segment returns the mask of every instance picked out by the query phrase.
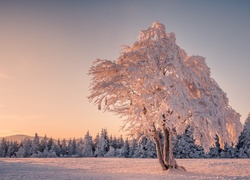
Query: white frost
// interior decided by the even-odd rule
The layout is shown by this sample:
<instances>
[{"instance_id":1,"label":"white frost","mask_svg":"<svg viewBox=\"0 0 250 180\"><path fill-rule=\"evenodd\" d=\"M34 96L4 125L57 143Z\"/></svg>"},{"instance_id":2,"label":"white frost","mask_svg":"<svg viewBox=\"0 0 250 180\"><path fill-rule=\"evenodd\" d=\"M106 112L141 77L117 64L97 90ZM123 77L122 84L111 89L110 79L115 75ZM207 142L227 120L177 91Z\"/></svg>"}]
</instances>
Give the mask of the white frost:
<instances>
[{"instance_id":1,"label":"white frost","mask_svg":"<svg viewBox=\"0 0 250 180\"><path fill-rule=\"evenodd\" d=\"M94 179L111 180L115 179L124 180L130 179L135 180L160 180L166 179L170 180L201 179L208 179L212 180L217 179L250 179L250 171L249 173L250 161L247 159L181 159L176 161L186 167L187 172L176 170L171 170L168 172L160 170L158 160L156 159L135 159L113 158L59 158L43 158L26 158L18 159L0 158L0 180L10 180L17 179L21 180L34 179L38 180L51 179L58 179L62 180L79 179L85 180Z\"/></svg>"}]
</instances>

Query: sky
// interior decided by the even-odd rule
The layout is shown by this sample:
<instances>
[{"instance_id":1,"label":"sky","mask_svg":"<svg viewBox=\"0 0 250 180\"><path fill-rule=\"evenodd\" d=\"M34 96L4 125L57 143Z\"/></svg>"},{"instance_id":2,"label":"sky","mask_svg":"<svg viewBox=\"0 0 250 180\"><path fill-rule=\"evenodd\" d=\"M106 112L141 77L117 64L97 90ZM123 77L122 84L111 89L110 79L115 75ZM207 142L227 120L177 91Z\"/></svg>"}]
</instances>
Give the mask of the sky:
<instances>
[{"instance_id":1,"label":"sky","mask_svg":"<svg viewBox=\"0 0 250 180\"><path fill-rule=\"evenodd\" d=\"M250 1L244 0L211 0L207 1L191 0L158 0L154 1L148 0L119 1L115 0L51 1L16 1L0 0L0 137L16 134L33 135L37 133L41 136L46 135L55 138L76 138L83 137L88 130L93 137L105 127L109 134L118 136L127 132L120 131L123 121L111 113L104 113L88 101L90 78L87 74L93 62L96 58L114 60L119 56L121 45L130 45L137 40L140 30L146 29L151 26L153 22L158 21L164 24L167 32L175 32L177 44L189 54L200 55L206 58L206 62L211 69L211 75L227 95L230 105L241 114L241 122L244 122L250 110L250 85L249 81L250 55Z\"/></svg>"}]
</instances>

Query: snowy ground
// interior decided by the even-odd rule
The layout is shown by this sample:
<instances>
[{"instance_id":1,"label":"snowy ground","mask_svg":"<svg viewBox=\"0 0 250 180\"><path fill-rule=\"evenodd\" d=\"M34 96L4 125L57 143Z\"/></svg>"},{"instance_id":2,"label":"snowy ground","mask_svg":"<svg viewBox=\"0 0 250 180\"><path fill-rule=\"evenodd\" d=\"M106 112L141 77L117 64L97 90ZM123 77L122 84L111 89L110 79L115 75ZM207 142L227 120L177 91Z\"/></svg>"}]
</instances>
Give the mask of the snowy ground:
<instances>
[{"instance_id":1,"label":"snowy ground","mask_svg":"<svg viewBox=\"0 0 250 180\"><path fill-rule=\"evenodd\" d=\"M151 180L160 179L173 179L175 180L192 179L250 179L250 159L177 159L178 164L184 166L187 170L187 172L178 171L178 170L167 172L161 171L157 159L134 159L112 158L50 158L43 159L39 158L16 159L0 158L0 180L13 180L17 179L22 180L27 180L32 179L32 180L58 179L62 180L79 179L85 179L89 180L93 179L106 179L110 180L115 179L121 180L136 179L153 179Z\"/></svg>"}]
</instances>

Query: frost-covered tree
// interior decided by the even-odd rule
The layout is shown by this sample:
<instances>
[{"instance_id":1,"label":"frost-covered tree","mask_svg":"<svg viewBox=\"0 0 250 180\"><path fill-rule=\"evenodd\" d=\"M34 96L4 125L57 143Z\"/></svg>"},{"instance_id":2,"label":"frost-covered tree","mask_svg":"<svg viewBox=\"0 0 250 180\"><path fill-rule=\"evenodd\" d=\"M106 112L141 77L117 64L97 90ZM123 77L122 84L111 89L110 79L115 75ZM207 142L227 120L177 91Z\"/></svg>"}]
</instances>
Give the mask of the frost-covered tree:
<instances>
[{"instance_id":1,"label":"frost-covered tree","mask_svg":"<svg viewBox=\"0 0 250 180\"><path fill-rule=\"evenodd\" d=\"M144 136L142 136L142 137L138 139L138 146L137 146L133 157L140 158L149 158L151 156L152 158L151 153L151 151L149 151L153 149L151 148L150 147L151 143L150 145L149 141L150 143L149 139Z\"/></svg>"},{"instance_id":2,"label":"frost-covered tree","mask_svg":"<svg viewBox=\"0 0 250 180\"><path fill-rule=\"evenodd\" d=\"M79 139L81 140L78 140L76 147L77 156L80 157L82 157L82 152L84 143L82 138Z\"/></svg>"},{"instance_id":3,"label":"frost-covered tree","mask_svg":"<svg viewBox=\"0 0 250 180\"><path fill-rule=\"evenodd\" d=\"M123 147L121 147L122 149L123 154L122 155L123 157L128 158L129 157L130 149L128 138L127 137L124 143Z\"/></svg>"},{"instance_id":4,"label":"frost-covered tree","mask_svg":"<svg viewBox=\"0 0 250 180\"><path fill-rule=\"evenodd\" d=\"M227 142L224 146L224 148L221 152L220 154L220 158L235 158L237 154L237 148L232 146L233 145L229 145Z\"/></svg>"},{"instance_id":5,"label":"frost-covered tree","mask_svg":"<svg viewBox=\"0 0 250 180\"><path fill-rule=\"evenodd\" d=\"M7 153L8 147L8 146L7 142L5 138L2 138L2 140L0 146L0 157L5 157Z\"/></svg>"},{"instance_id":6,"label":"frost-covered tree","mask_svg":"<svg viewBox=\"0 0 250 180\"><path fill-rule=\"evenodd\" d=\"M21 143L20 147L19 148L17 153L16 151L16 156L20 158L23 157L30 157L32 154L31 149L32 151L32 139L31 141L28 137L27 139L24 139Z\"/></svg>"},{"instance_id":7,"label":"frost-covered tree","mask_svg":"<svg viewBox=\"0 0 250 180\"><path fill-rule=\"evenodd\" d=\"M67 156L68 152L67 144L65 139L62 140L61 148L61 152L60 156Z\"/></svg>"},{"instance_id":8,"label":"frost-covered tree","mask_svg":"<svg viewBox=\"0 0 250 180\"><path fill-rule=\"evenodd\" d=\"M77 154L77 150L76 147L77 147L75 138L74 137L72 141L70 138L68 145L68 155L71 156L75 156Z\"/></svg>"},{"instance_id":9,"label":"frost-covered tree","mask_svg":"<svg viewBox=\"0 0 250 180\"><path fill-rule=\"evenodd\" d=\"M209 155L209 157L214 158L219 158L220 156L220 154L222 150L219 140L218 136L216 134L215 138L215 142L216 141L214 145L210 148Z\"/></svg>"},{"instance_id":10,"label":"frost-covered tree","mask_svg":"<svg viewBox=\"0 0 250 180\"><path fill-rule=\"evenodd\" d=\"M43 153L43 152L46 148L47 147L48 139L46 135L41 139L40 146L40 152Z\"/></svg>"},{"instance_id":11,"label":"frost-covered tree","mask_svg":"<svg viewBox=\"0 0 250 180\"><path fill-rule=\"evenodd\" d=\"M94 155L98 157L102 157L108 152L109 148L109 143L107 131L106 129L102 129L100 138L98 144L96 146Z\"/></svg>"},{"instance_id":12,"label":"frost-covered tree","mask_svg":"<svg viewBox=\"0 0 250 180\"><path fill-rule=\"evenodd\" d=\"M39 137L37 133L35 133L35 135L32 141L32 146L31 153L34 154L38 154L38 153L40 150L40 141Z\"/></svg>"},{"instance_id":13,"label":"frost-covered tree","mask_svg":"<svg viewBox=\"0 0 250 180\"><path fill-rule=\"evenodd\" d=\"M114 148L115 149L119 148L118 147L118 141L115 135L114 138L110 139L110 146Z\"/></svg>"},{"instance_id":14,"label":"frost-covered tree","mask_svg":"<svg viewBox=\"0 0 250 180\"><path fill-rule=\"evenodd\" d=\"M57 145L53 143L52 143L51 147L47 149L50 149L48 152L46 157L53 158L54 158L58 157L56 151L56 147Z\"/></svg>"},{"instance_id":15,"label":"frost-covered tree","mask_svg":"<svg viewBox=\"0 0 250 180\"><path fill-rule=\"evenodd\" d=\"M244 128L239 138L238 145L237 143L238 153L238 157L243 158L250 158L250 113L249 113L247 118L244 124Z\"/></svg>"},{"instance_id":16,"label":"frost-covered tree","mask_svg":"<svg viewBox=\"0 0 250 180\"><path fill-rule=\"evenodd\" d=\"M92 150L96 151L97 144L99 143L100 137L99 133L97 133L97 134L93 140L94 149Z\"/></svg>"},{"instance_id":17,"label":"frost-covered tree","mask_svg":"<svg viewBox=\"0 0 250 180\"><path fill-rule=\"evenodd\" d=\"M85 136L84 139L83 149L81 153L83 157L92 157L93 155L93 143L92 138L89 133L89 131L88 131Z\"/></svg>"},{"instance_id":18,"label":"frost-covered tree","mask_svg":"<svg viewBox=\"0 0 250 180\"><path fill-rule=\"evenodd\" d=\"M129 156L127 157L131 158L135 156L135 153L138 146L138 143L136 139L134 137L131 141L129 148Z\"/></svg>"},{"instance_id":19,"label":"frost-covered tree","mask_svg":"<svg viewBox=\"0 0 250 180\"><path fill-rule=\"evenodd\" d=\"M156 21L152 26L145 30L142 30L137 41L130 46L125 46L116 61L97 59L88 72L92 77L89 100L94 102L100 109L116 113L124 119L124 129L128 130L134 135L144 134L153 138L156 146L157 156L163 170L179 167L174 159L173 154L171 141L173 127L178 134L183 134L187 126L193 127L195 143L203 146L208 151L210 146L215 143L214 137L217 135L222 146L226 142L232 143L236 141L241 130L242 126L239 120L240 115L233 110L229 105L226 95L220 88L216 82L210 77L210 71L205 62L205 58L198 56L188 56L176 43L174 33L166 33L164 25ZM163 136L163 141L159 138L161 133Z\"/></svg>"},{"instance_id":20,"label":"frost-covered tree","mask_svg":"<svg viewBox=\"0 0 250 180\"><path fill-rule=\"evenodd\" d=\"M54 144L54 139L53 141L52 137L48 140L47 145L49 152Z\"/></svg>"},{"instance_id":21,"label":"frost-covered tree","mask_svg":"<svg viewBox=\"0 0 250 180\"><path fill-rule=\"evenodd\" d=\"M116 157L117 155L117 150L111 146L110 145L109 151L103 156L106 157Z\"/></svg>"},{"instance_id":22,"label":"frost-covered tree","mask_svg":"<svg viewBox=\"0 0 250 180\"><path fill-rule=\"evenodd\" d=\"M117 143L118 146L116 147L119 148L119 149L123 147L124 145L124 141L122 135L118 138Z\"/></svg>"},{"instance_id":23,"label":"frost-covered tree","mask_svg":"<svg viewBox=\"0 0 250 180\"><path fill-rule=\"evenodd\" d=\"M173 139L174 143L173 144L174 152L174 156L177 158L201 158L205 156L204 151L202 147L195 144L195 141L193 137L193 128L188 126L183 135L175 135Z\"/></svg>"},{"instance_id":24,"label":"frost-covered tree","mask_svg":"<svg viewBox=\"0 0 250 180\"><path fill-rule=\"evenodd\" d=\"M17 141L13 141L15 142L11 141L8 146L7 155L7 157L15 157L15 154L18 150L18 145Z\"/></svg>"},{"instance_id":25,"label":"frost-covered tree","mask_svg":"<svg viewBox=\"0 0 250 180\"><path fill-rule=\"evenodd\" d=\"M57 143L55 143L53 148L57 156L60 157L61 153L62 153L61 150L61 143L59 138L57 141Z\"/></svg>"}]
</instances>

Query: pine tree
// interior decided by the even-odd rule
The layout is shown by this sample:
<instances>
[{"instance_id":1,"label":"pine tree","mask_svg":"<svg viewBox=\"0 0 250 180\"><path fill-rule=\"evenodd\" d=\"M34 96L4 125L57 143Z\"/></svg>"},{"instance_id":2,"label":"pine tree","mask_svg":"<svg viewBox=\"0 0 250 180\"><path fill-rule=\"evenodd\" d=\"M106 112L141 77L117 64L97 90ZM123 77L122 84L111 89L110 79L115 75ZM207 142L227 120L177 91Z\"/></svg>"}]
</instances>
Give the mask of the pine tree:
<instances>
[{"instance_id":1,"label":"pine tree","mask_svg":"<svg viewBox=\"0 0 250 180\"><path fill-rule=\"evenodd\" d=\"M229 145L227 142L224 146L224 150L223 148L222 151L220 153L220 158L235 158L236 156L237 150L234 146L233 148L233 145Z\"/></svg>"},{"instance_id":2,"label":"pine tree","mask_svg":"<svg viewBox=\"0 0 250 180\"><path fill-rule=\"evenodd\" d=\"M103 156L106 157L120 157L120 154L117 154L117 151L121 149L116 149L111 146L110 145L109 151Z\"/></svg>"},{"instance_id":3,"label":"pine tree","mask_svg":"<svg viewBox=\"0 0 250 180\"><path fill-rule=\"evenodd\" d=\"M87 132L84 139L83 149L81 153L83 157L92 157L93 155L93 143L92 138L89 133L89 131L87 131Z\"/></svg>"},{"instance_id":4,"label":"pine tree","mask_svg":"<svg viewBox=\"0 0 250 180\"><path fill-rule=\"evenodd\" d=\"M61 143L59 138L57 141L58 142L54 144L54 150L58 158L59 156L60 158L61 153L62 155L61 147Z\"/></svg>"},{"instance_id":5,"label":"pine tree","mask_svg":"<svg viewBox=\"0 0 250 180\"><path fill-rule=\"evenodd\" d=\"M147 147L146 153L146 157L149 158L156 158L157 157L156 152L156 148L154 142L149 138L147 138L146 148Z\"/></svg>"},{"instance_id":6,"label":"pine tree","mask_svg":"<svg viewBox=\"0 0 250 180\"><path fill-rule=\"evenodd\" d=\"M135 157L136 150L138 147L138 143L136 139L134 137L131 141L129 148L130 149L129 154L129 158Z\"/></svg>"},{"instance_id":7,"label":"pine tree","mask_svg":"<svg viewBox=\"0 0 250 180\"><path fill-rule=\"evenodd\" d=\"M216 141L215 146L211 147L209 153L209 157L214 158L219 158L220 156L220 154L222 150L219 140L218 136L216 136L215 139Z\"/></svg>"},{"instance_id":8,"label":"pine tree","mask_svg":"<svg viewBox=\"0 0 250 180\"><path fill-rule=\"evenodd\" d=\"M18 145L17 141L13 141L15 142L12 141L9 143L8 144L7 157L15 157L15 155L18 150Z\"/></svg>"},{"instance_id":9,"label":"pine tree","mask_svg":"<svg viewBox=\"0 0 250 180\"><path fill-rule=\"evenodd\" d=\"M78 157L82 157L82 152L84 144L83 140L81 137L80 139L77 143L76 148L77 155Z\"/></svg>"},{"instance_id":10,"label":"pine tree","mask_svg":"<svg viewBox=\"0 0 250 180\"><path fill-rule=\"evenodd\" d=\"M61 157L66 156L68 155L68 151L67 144L65 139L62 140L61 148L61 152L60 156L63 156Z\"/></svg>"},{"instance_id":11,"label":"pine tree","mask_svg":"<svg viewBox=\"0 0 250 180\"><path fill-rule=\"evenodd\" d=\"M106 129L102 129L101 135L98 143L96 146L95 152L95 156L99 157L103 157L108 151L109 149L109 143L108 138L107 131Z\"/></svg>"},{"instance_id":12,"label":"pine tree","mask_svg":"<svg viewBox=\"0 0 250 180\"><path fill-rule=\"evenodd\" d=\"M111 146L115 149L119 148L119 144L117 139L115 135Z\"/></svg>"},{"instance_id":13,"label":"pine tree","mask_svg":"<svg viewBox=\"0 0 250 180\"><path fill-rule=\"evenodd\" d=\"M244 128L240 136L239 137L238 143L236 147L237 147L238 151L238 157L241 158L250 158L250 113L249 113L247 118L244 124Z\"/></svg>"},{"instance_id":14,"label":"pine tree","mask_svg":"<svg viewBox=\"0 0 250 180\"><path fill-rule=\"evenodd\" d=\"M16 157L19 158L24 158L24 149L23 142L21 142L17 152L16 153Z\"/></svg>"},{"instance_id":15,"label":"pine tree","mask_svg":"<svg viewBox=\"0 0 250 180\"><path fill-rule=\"evenodd\" d=\"M126 138L125 142L122 148L122 152L123 152L122 156L126 158L128 158L130 154L130 148L128 138Z\"/></svg>"},{"instance_id":16,"label":"pine tree","mask_svg":"<svg viewBox=\"0 0 250 180\"><path fill-rule=\"evenodd\" d=\"M122 136L121 136L117 139L116 140L116 136L113 141L113 146L109 148L111 148L108 153L110 154L112 154L108 156L117 157L128 157L129 155L129 144L127 139L125 143Z\"/></svg>"},{"instance_id":17,"label":"pine tree","mask_svg":"<svg viewBox=\"0 0 250 180\"><path fill-rule=\"evenodd\" d=\"M31 153L34 154L39 154L37 153L41 150L40 147L40 141L39 137L37 133L35 133L35 135L32 141L32 148Z\"/></svg>"},{"instance_id":18,"label":"pine tree","mask_svg":"<svg viewBox=\"0 0 250 180\"><path fill-rule=\"evenodd\" d=\"M47 145L49 152L54 144L54 139L53 141L52 137L48 140Z\"/></svg>"},{"instance_id":19,"label":"pine tree","mask_svg":"<svg viewBox=\"0 0 250 180\"><path fill-rule=\"evenodd\" d=\"M5 138L3 138L0 145L0 157L5 157L7 153L8 147L7 140L6 142Z\"/></svg>"},{"instance_id":20,"label":"pine tree","mask_svg":"<svg viewBox=\"0 0 250 180\"><path fill-rule=\"evenodd\" d=\"M47 146L48 140L47 136L45 135L43 139L42 137L40 144L40 148L39 149L41 150L38 150L42 153L43 153Z\"/></svg>"},{"instance_id":21,"label":"pine tree","mask_svg":"<svg viewBox=\"0 0 250 180\"><path fill-rule=\"evenodd\" d=\"M68 156L75 156L77 154L76 147L76 141L74 137L72 141L70 138L68 146Z\"/></svg>"},{"instance_id":22,"label":"pine tree","mask_svg":"<svg viewBox=\"0 0 250 180\"><path fill-rule=\"evenodd\" d=\"M133 157L138 158L146 158L147 156L147 138L144 136L143 136L139 138L138 141L138 146L137 146L135 151Z\"/></svg>"},{"instance_id":23,"label":"pine tree","mask_svg":"<svg viewBox=\"0 0 250 180\"><path fill-rule=\"evenodd\" d=\"M32 139L31 141L28 137L28 139L25 139L23 142L23 154L20 156L26 157L30 157L32 154L31 149L32 151Z\"/></svg>"},{"instance_id":24,"label":"pine tree","mask_svg":"<svg viewBox=\"0 0 250 180\"><path fill-rule=\"evenodd\" d=\"M100 137L99 133L97 133L97 134L93 140L94 148L93 150L95 153L97 145L99 143Z\"/></svg>"},{"instance_id":25,"label":"pine tree","mask_svg":"<svg viewBox=\"0 0 250 180\"><path fill-rule=\"evenodd\" d=\"M181 137L180 135L175 135L173 140L174 142L174 153L175 157L180 158L201 158L205 156L205 155L204 151L202 147L195 144L195 141L193 137L193 128L189 126Z\"/></svg>"},{"instance_id":26,"label":"pine tree","mask_svg":"<svg viewBox=\"0 0 250 180\"><path fill-rule=\"evenodd\" d=\"M47 157L51 158L55 158L58 157L56 153L56 147L57 145L53 143L50 148L49 153L48 151Z\"/></svg>"},{"instance_id":27,"label":"pine tree","mask_svg":"<svg viewBox=\"0 0 250 180\"><path fill-rule=\"evenodd\" d=\"M121 135L119 139L118 137L118 143L117 141L118 147L117 148L121 149L124 145L124 141L122 135Z\"/></svg>"}]
</instances>

